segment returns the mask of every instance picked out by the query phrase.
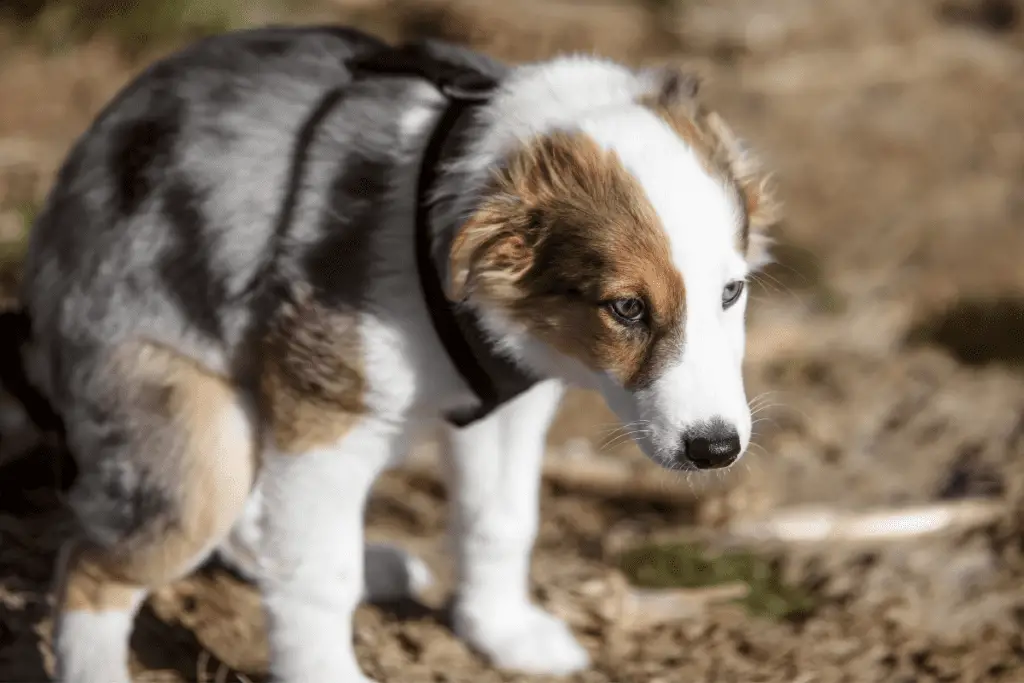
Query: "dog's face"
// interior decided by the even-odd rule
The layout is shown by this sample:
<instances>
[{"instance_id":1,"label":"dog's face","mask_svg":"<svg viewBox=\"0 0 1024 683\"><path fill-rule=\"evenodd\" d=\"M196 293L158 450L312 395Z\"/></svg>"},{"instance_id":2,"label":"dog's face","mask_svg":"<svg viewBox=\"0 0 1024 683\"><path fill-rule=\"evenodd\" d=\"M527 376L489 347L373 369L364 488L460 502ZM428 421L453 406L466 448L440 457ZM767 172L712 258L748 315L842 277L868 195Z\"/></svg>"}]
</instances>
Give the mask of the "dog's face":
<instances>
[{"instance_id":1,"label":"dog's face","mask_svg":"<svg viewBox=\"0 0 1024 683\"><path fill-rule=\"evenodd\" d=\"M744 325L748 276L763 258L763 229L770 223L773 206L747 152L717 117L690 105L653 102L611 110L581 120L577 129L543 134L515 151L456 238L450 255L452 297L471 300L499 344L536 370L599 390L647 454L668 467L708 469L727 466L740 457L750 441L751 421L741 370L745 344Z\"/></svg>"}]
</instances>

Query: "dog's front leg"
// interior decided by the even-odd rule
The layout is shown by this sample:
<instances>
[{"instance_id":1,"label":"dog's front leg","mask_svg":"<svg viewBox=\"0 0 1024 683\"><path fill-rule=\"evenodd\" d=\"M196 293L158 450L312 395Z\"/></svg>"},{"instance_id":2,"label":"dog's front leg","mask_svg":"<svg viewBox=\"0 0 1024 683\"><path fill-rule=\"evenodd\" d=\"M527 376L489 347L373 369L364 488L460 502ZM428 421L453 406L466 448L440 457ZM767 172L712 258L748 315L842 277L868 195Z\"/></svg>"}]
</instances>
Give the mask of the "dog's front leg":
<instances>
[{"instance_id":1,"label":"dog's front leg","mask_svg":"<svg viewBox=\"0 0 1024 683\"><path fill-rule=\"evenodd\" d=\"M554 382L541 383L484 420L460 430L450 430L449 457L450 497L453 503L451 531L456 553L458 580L453 611L455 632L500 667L533 673L563 674L588 667L589 657L563 622L533 604L529 595L529 564L538 524L539 485L547 431L562 395L562 387Z\"/></svg>"},{"instance_id":2,"label":"dog's front leg","mask_svg":"<svg viewBox=\"0 0 1024 683\"><path fill-rule=\"evenodd\" d=\"M377 476L389 464L399 439L391 429L364 417L334 445L291 453L273 450L266 456L263 475L260 545L260 580L268 621L272 680L282 683L354 683L367 681L357 662L353 647L352 616L363 594L363 514L366 498Z\"/></svg>"}]
</instances>

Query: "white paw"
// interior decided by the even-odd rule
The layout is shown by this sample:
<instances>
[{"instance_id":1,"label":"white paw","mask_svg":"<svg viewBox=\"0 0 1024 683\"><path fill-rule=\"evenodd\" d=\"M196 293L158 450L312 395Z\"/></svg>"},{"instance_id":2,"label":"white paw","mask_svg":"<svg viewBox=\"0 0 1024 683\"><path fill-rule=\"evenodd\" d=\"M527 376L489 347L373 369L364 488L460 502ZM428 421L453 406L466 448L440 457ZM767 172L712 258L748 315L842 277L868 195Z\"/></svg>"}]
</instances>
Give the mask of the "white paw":
<instances>
[{"instance_id":1,"label":"white paw","mask_svg":"<svg viewBox=\"0 0 1024 683\"><path fill-rule=\"evenodd\" d=\"M586 669L590 663L589 655L579 644L568 627L564 622L533 605L518 605L511 608L486 605L474 606L456 605L453 611L453 624L456 634L488 658L499 668L531 674L563 675Z\"/></svg>"},{"instance_id":2,"label":"white paw","mask_svg":"<svg viewBox=\"0 0 1024 683\"><path fill-rule=\"evenodd\" d=\"M418 596L423 591L433 584L434 578L428 566L419 558L397 547L381 544L372 544L365 547L365 587L364 598L370 601L389 601Z\"/></svg>"}]
</instances>

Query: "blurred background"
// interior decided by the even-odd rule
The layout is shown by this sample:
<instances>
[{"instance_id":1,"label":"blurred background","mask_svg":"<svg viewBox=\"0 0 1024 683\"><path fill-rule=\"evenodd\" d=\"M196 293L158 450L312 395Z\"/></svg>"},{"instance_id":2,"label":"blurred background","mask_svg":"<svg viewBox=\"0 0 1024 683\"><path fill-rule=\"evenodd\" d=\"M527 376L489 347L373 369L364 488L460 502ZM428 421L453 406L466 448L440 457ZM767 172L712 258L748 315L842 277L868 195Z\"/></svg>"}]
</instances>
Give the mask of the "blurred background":
<instances>
[{"instance_id":1,"label":"blurred background","mask_svg":"<svg viewBox=\"0 0 1024 683\"><path fill-rule=\"evenodd\" d=\"M598 398L571 393L552 432L534 574L537 600L567 618L595 658L594 670L571 680L591 683L1023 682L1024 666L1024 113L1024 3L1006 0L0 0L0 292L9 299L26 233L68 147L111 96L146 64L192 38L240 26L317 21L349 23L395 40L425 35L457 41L517 63L569 51L595 52L634 63L680 61L706 76L705 96L775 167L786 218L776 231L778 261L759 277L751 304L747 377L756 412L756 445L738 467L718 476L684 477L659 470L636 454ZM492 671L449 634L443 607L445 497L427 440L407 466L383 478L369 507L369 537L401 542L430 560L443 582L420 603L360 608L357 647L365 670L380 681L542 681ZM266 653L259 602L254 590L215 565L156 594L143 612L133 644L139 681L260 681L265 675ZM0 681L41 681L50 663L48 601L53 555L68 521L60 507L60 458L37 452L0 468Z\"/></svg>"}]
</instances>

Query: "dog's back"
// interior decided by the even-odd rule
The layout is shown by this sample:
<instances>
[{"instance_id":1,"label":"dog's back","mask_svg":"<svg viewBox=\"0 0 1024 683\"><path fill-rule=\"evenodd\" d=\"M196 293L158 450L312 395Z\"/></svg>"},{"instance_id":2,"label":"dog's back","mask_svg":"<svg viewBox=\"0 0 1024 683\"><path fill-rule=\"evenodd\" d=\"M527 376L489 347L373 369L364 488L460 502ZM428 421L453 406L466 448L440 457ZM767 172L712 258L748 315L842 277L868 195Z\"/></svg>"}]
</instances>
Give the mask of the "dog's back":
<instances>
[{"instance_id":1,"label":"dog's back","mask_svg":"<svg viewBox=\"0 0 1024 683\"><path fill-rule=\"evenodd\" d=\"M96 358L128 338L143 338L190 356L215 373L230 373L252 318L252 295L275 257L279 239L296 237L285 224L303 196L289 186L305 125L315 133L317 107L349 79L344 62L361 51L380 45L376 40L350 30L278 28L244 32L202 41L154 66L111 102L73 149L32 232L21 296L33 319L34 371L60 411L76 404L68 394L89 393ZM300 179L307 185L325 180L313 174Z\"/></svg>"}]
</instances>

